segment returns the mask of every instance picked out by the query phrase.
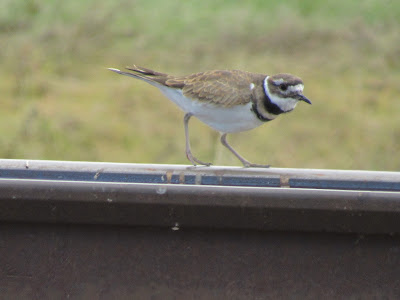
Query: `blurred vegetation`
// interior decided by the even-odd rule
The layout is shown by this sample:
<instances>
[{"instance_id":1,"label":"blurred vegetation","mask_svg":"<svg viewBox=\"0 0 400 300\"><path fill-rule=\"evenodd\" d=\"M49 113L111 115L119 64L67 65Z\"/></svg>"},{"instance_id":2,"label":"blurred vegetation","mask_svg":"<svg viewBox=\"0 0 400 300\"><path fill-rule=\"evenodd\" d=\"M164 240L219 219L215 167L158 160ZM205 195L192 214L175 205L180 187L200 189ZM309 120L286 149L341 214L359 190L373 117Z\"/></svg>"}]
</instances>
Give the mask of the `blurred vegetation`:
<instances>
[{"instance_id":1,"label":"blurred vegetation","mask_svg":"<svg viewBox=\"0 0 400 300\"><path fill-rule=\"evenodd\" d=\"M251 131L227 136L231 143L241 154L253 162L268 163L276 167L400 170L400 33L400 2L392 0L349 1L345 0L325 1L306 0L274 1L215 1L142 0L110 1L80 0L67 1L53 0L1 0L0 5L0 80L1 102L0 123L0 158L11 158L188 164L184 152L183 113L153 87L142 82L109 72L106 67L122 68L133 63L173 74L185 74L211 69L238 69L269 74L281 72L296 74L305 80L305 95L313 101L313 106L301 104L291 113ZM239 161L219 144L219 134L194 119L191 123L191 138L193 153L202 160L221 165L240 165Z\"/></svg>"}]
</instances>

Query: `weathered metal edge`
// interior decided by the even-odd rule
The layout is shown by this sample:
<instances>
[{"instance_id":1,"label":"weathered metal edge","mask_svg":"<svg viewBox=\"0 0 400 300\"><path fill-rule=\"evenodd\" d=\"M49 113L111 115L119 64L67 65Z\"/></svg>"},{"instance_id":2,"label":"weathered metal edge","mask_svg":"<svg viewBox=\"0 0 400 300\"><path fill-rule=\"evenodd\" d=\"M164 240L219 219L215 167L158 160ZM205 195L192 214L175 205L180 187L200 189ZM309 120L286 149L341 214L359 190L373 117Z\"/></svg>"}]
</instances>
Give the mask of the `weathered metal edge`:
<instances>
[{"instance_id":1,"label":"weathered metal edge","mask_svg":"<svg viewBox=\"0 0 400 300\"><path fill-rule=\"evenodd\" d=\"M168 227L173 229L196 228L252 229L257 230L324 232L380 233L392 234L400 233L400 193L390 192L350 191L280 188L234 187L189 185L94 182L14 179L0 179L0 222L24 222L82 224L99 224Z\"/></svg>"}]
</instances>

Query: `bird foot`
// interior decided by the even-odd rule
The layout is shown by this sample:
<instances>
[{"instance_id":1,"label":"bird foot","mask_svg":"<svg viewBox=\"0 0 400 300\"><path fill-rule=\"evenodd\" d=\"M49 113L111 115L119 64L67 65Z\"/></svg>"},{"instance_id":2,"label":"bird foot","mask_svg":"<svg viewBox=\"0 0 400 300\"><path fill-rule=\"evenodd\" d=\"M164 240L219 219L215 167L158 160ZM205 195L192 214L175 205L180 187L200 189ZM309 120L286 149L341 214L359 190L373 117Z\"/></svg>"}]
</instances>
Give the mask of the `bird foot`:
<instances>
[{"instance_id":1,"label":"bird foot","mask_svg":"<svg viewBox=\"0 0 400 300\"><path fill-rule=\"evenodd\" d=\"M197 164L207 166L213 165L210 163L206 163L200 160L195 157L190 153L186 153L186 155L189 161L191 161L191 162L195 167Z\"/></svg>"}]
</instances>

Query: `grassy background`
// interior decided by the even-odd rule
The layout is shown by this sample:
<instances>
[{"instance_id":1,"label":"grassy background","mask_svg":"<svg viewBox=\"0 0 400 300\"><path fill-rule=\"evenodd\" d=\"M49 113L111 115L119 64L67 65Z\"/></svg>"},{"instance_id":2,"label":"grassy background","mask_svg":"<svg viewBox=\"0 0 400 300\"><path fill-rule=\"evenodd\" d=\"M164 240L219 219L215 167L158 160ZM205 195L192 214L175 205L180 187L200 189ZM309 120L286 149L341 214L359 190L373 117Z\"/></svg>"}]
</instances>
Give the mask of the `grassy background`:
<instances>
[{"instance_id":1,"label":"grassy background","mask_svg":"<svg viewBox=\"0 0 400 300\"><path fill-rule=\"evenodd\" d=\"M183 113L150 85L111 73L106 67L122 68L133 63L173 74L184 74L211 69L241 69L269 74L283 72L296 74L305 80L305 95L313 101L312 107L301 103L293 112L254 130L229 136L230 143L249 160L279 167L400 170L400 34L400 2L392 0L349 1L345 0L326 1L302 0L280 1L190 1L168 0L105 1L1 0L0 5L0 84L1 100L0 123L0 158L15 158L187 164L184 150ZM194 154L202 160L227 165L239 165L239 161L219 144L219 134L194 119L191 123L191 141Z\"/></svg>"}]
</instances>

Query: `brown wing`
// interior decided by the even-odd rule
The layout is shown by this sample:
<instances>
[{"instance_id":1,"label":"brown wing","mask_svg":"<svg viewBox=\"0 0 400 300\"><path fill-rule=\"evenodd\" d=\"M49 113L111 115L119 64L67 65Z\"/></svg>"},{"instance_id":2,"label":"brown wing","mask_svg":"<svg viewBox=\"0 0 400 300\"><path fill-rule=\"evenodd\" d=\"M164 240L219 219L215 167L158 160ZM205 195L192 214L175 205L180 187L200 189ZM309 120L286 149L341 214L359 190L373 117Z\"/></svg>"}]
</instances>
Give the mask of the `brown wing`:
<instances>
[{"instance_id":1,"label":"brown wing","mask_svg":"<svg viewBox=\"0 0 400 300\"><path fill-rule=\"evenodd\" d=\"M255 74L237 70L227 71L220 71L210 71L179 77L168 77L165 83L168 86L182 89L184 95L190 98L222 105L226 107L230 107L236 105L245 104L251 101L251 96L252 92L250 88L250 83L256 83L257 79L261 78L266 75Z\"/></svg>"}]
</instances>

